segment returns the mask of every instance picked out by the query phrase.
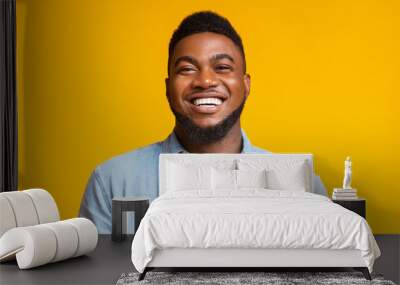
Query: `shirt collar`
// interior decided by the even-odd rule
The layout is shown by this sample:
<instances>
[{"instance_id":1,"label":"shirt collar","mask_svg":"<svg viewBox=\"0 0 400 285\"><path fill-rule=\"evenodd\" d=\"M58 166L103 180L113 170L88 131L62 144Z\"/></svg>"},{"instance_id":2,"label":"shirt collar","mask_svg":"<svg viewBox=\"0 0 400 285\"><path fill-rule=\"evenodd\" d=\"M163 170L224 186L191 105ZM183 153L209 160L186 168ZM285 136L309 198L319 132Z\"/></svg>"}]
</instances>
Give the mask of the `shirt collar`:
<instances>
[{"instance_id":1,"label":"shirt collar","mask_svg":"<svg viewBox=\"0 0 400 285\"><path fill-rule=\"evenodd\" d=\"M165 153L188 153L188 152L180 143L174 131L167 137L167 139L162 142L162 152ZM241 153L252 153L253 148L243 129L241 129L241 132L243 140L243 144Z\"/></svg>"},{"instance_id":2,"label":"shirt collar","mask_svg":"<svg viewBox=\"0 0 400 285\"><path fill-rule=\"evenodd\" d=\"M162 142L162 152L165 153L187 153L187 152L180 143L174 131L172 131L172 132L167 138L167 139Z\"/></svg>"}]
</instances>

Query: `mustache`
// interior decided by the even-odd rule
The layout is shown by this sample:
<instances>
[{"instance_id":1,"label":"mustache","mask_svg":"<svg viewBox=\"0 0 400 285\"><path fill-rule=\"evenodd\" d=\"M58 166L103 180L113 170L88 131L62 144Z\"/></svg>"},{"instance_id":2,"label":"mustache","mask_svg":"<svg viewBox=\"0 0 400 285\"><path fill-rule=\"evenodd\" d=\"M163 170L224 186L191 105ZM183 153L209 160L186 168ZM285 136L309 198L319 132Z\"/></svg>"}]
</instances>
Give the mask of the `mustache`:
<instances>
[{"instance_id":1,"label":"mustache","mask_svg":"<svg viewBox=\"0 0 400 285\"><path fill-rule=\"evenodd\" d=\"M220 90L217 88L211 88L203 89L205 88L196 87L193 91L189 93L189 95L193 95L199 93L214 93L227 94L227 92L225 91Z\"/></svg>"}]
</instances>

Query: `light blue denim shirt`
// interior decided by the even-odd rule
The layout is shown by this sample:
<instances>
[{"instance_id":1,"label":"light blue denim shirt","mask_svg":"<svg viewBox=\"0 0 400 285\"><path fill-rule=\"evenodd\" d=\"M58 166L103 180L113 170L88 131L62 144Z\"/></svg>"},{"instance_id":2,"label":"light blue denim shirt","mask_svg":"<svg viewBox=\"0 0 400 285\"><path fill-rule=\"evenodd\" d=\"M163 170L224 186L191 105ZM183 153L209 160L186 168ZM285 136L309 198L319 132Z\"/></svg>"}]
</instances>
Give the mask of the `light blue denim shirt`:
<instances>
[{"instance_id":1,"label":"light blue denim shirt","mask_svg":"<svg viewBox=\"0 0 400 285\"><path fill-rule=\"evenodd\" d=\"M178 140L173 131L166 140L149 145L115 157L105 162L97 167L90 176L81 204L79 216L87 218L94 222L100 234L111 234L111 227L112 199L115 197L143 196L148 197L151 201L158 197L158 171L159 155L162 153L187 153ZM242 129L243 144L241 153L263 153L268 154L269 152L252 145ZM314 192L326 196L326 190L319 176L314 175Z\"/></svg>"}]
</instances>

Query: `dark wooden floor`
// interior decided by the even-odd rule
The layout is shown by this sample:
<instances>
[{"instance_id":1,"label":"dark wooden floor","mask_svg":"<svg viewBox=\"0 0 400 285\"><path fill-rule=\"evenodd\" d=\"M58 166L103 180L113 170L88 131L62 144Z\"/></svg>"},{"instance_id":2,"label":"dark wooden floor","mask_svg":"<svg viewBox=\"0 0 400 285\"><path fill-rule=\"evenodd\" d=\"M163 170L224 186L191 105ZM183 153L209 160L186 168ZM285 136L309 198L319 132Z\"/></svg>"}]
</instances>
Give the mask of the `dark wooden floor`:
<instances>
[{"instance_id":1,"label":"dark wooden floor","mask_svg":"<svg viewBox=\"0 0 400 285\"><path fill-rule=\"evenodd\" d=\"M15 261L0 264L0 285L10 284L14 285L19 284L95 284L115 284L121 274L125 272L131 272L135 270L131 261L130 253L132 237L120 243L113 243L110 236L105 236L99 235L99 244L96 250L87 255L27 270L19 270ZM385 279L391 280L400 285L400 235L376 235L375 237L383 255L376 262L374 268L374 273L379 273L384 275ZM334 271L337 269L333 268L330 270ZM313 271L311 268L306 271Z\"/></svg>"},{"instance_id":2,"label":"dark wooden floor","mask_svg":"<svg viewBox=\"0 0 400 285\"><path fill-rule=\"evenodd\" d=\"M374 235L381 251L381 257L376 260L374 267L374 272L383 274L385 278L391 280L397 284L400 284L400 234L395 235Z\"/></svg>"}]
</instances>

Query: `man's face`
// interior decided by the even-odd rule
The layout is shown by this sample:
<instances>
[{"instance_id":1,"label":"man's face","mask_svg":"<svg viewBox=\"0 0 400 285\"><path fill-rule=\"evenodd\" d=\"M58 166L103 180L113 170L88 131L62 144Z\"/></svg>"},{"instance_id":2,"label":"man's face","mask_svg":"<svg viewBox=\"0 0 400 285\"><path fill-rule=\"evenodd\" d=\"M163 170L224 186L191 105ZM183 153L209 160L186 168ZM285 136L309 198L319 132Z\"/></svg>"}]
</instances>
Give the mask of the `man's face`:
<instances>
[{"instance_id":1,"label":"man's face","mask_svg":"<svg viewBox=\"0 0 400 285\"><path fill-rule=\"evenodd\" d=\"M176 114L177 113L187 118L196 126L200 129L211 129L221 123L243 104L249 94L250 84L250 79L248 75L244 74L244 59L238 47L226 36L214 33L206 32L191 35L182 39L176 46L170 60L169 78L166 79L167 96L172 110Z\"/></svg>"}]
</instances>

